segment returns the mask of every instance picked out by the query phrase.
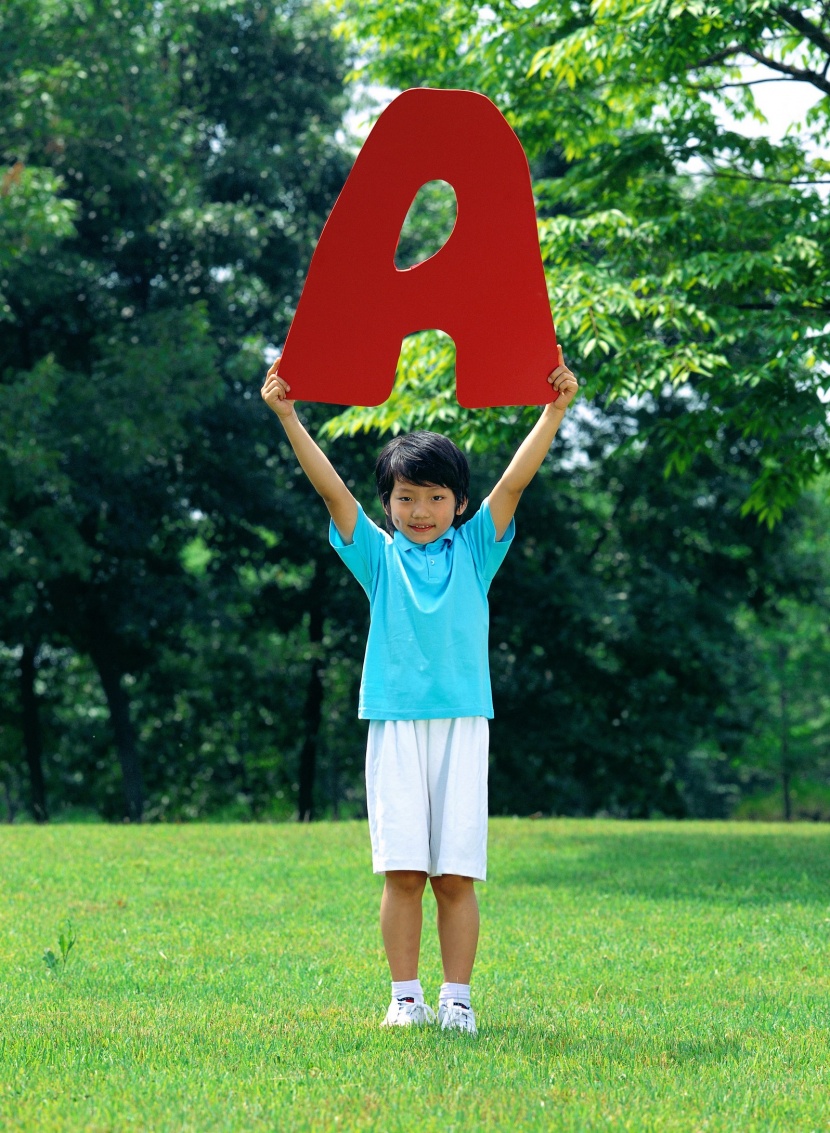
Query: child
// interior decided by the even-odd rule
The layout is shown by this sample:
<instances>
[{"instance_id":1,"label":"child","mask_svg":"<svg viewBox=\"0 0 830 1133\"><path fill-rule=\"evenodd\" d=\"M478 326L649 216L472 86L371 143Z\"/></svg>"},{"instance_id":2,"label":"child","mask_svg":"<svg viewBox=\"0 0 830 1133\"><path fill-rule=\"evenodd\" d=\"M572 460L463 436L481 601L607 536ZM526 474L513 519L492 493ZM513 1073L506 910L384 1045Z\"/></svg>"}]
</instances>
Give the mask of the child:
<instances>
[{"instance_id":1,"label":"child","mask_svg":"<svg viewBox=\"0 0 830 1133\"><path fill-rule=\"evenodd\" d=\"M488 730L493 713L488 662L488 589L515 535L513 516L521 494L541 465L578 386L559 349L559 365L547 379L558 391L477 513L461 526L468 501L469 469L465 455L447 438L429 431L397 436L380 453L375 471L388 534L372 523L299 419L287 395L291 387L278 375L279 357L269 369L261 392L264 400L279 417L299 462L330 511L329 542L369 596L371 619L360 693L359 718L370 720L366 762L367 803L374 873L386 873L379 919L392 978L392 1000L382 1025L409 1025L435 1021L435 1012L426 1003L417 973L422 923L422 897L428 876L437 900L437 921L444 975L437 1015L442 1028L477 1033L469 986L478 941L479 914L473 881L486 881Z\"/></svg>"}]
</instances>

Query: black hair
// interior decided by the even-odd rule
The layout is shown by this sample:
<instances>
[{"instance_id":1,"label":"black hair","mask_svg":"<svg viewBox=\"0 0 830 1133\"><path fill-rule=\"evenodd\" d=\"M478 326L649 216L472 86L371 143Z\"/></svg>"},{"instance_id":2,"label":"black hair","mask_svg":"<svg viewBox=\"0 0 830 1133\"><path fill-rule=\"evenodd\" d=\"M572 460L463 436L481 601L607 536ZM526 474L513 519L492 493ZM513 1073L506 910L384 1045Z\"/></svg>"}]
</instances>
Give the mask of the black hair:
<instances>
[{"instance_id":1,"label":"black hair","mask_svg":"<svg viewBox=\"0 0 830 1133\"><path fill-rule=\"evenodd\" d=\"M389 499L397 479L424 486L431 485L445 486L454 492L457 509L469 498L470 467L465 455L448 437L429 431L417 431L397 436L386 445L378 456L375 468L378 495L384 510L388 532L394 534L395 529L388 511ZM455 514L453 526L458 527L463 517Z\"/></svg>"}]
</instances>

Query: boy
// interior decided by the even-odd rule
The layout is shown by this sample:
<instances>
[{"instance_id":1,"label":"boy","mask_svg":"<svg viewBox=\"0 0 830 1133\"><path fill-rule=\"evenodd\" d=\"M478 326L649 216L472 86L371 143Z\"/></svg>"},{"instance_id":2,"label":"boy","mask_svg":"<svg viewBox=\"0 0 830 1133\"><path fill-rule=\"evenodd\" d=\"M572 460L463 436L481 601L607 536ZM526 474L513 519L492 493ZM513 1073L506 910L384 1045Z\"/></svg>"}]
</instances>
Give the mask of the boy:
<instances>
[{"instance_id":1,"label":"boy","mask_svg":"<svg viewBox=\"0 0 830 1133\"><path fill-rule=\"evenodd\" d=\"M386 873L379 919L392 978L392 999L382 1026L433 1023L436 1014L426 1002L417 973L422 923L422 897L428 876L436 898L444 978L437 1015L442 1028L477 1033L469 986L478 941L479 914L473 881L486 881L488 721L493 715L488 659L489 612L486 594L516 532L513 517L519 498L539 468L578 386L559 349L559 365L547 379L558 391L473 519L460 526L468 502L469 468L465 455L447 438L427 431L397 437L382 450L374 471L389 534L373 524L299 420L275 360L266 375L261 396L280 419L299 462L330 511L329 541L369 596L371 617L360 695L359 718L370 720L366 764L367 801L374 873Z\"/></svg>"}]
</instances>

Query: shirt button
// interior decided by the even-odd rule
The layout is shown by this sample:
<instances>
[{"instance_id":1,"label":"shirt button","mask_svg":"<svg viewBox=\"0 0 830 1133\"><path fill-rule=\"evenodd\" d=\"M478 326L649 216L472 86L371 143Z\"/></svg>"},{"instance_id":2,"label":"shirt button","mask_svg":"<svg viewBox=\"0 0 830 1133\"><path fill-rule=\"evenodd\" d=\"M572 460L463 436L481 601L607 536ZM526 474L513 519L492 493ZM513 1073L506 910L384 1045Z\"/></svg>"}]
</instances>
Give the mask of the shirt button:
<instances>
[{"instance_id":1,"label":"shirt button","mask_svg":"<svg viewBox=\"0 0 830 1133\"><path fill-rule=\"evenodd\" d=\"M434 566L435 560L430 560L430 564Z\"/></svg>"}]
</instances>

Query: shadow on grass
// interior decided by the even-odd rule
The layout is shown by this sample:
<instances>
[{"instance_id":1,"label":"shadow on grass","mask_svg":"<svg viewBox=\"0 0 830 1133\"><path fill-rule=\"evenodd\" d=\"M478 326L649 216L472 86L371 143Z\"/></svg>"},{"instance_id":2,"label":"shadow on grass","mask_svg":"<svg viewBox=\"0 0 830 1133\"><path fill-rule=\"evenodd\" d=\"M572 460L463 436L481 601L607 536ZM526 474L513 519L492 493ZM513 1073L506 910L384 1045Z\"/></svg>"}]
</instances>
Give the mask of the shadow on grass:
<instances>
[{"instance_id":1,"label":"shadow on grass","mask_svg":"<svg viewBox=\"0 0 830 1133\"><path fill-rule=\"evenodd\" d=\"M634 1066L670 1067L719 1065L726 1061L746 1057L745 1045L739 1036L729 1038L712 1034L693 1037L672 1033L670 1026L655 1027L643 1032L641 1038L632 1040L631 1030L619 1026L618 1021L600 1017L578 1023L570 1019L558 1021L530 1019L524 1014L481 1021L477 1036L439 1030L436 1026L419 1029L415 1035L407 1028L391 1028L381 1039L384 1048L405 1060L424 1064L458 1054L465 1059L504 1057L523 1061L530 1055L542 1065L549 1066L551 1058L564 1060L586 1068L592 1066L604 1072L611 1066L630 1070ZM367 1041L377 1050L378 1036L373 1035Z\"/></svg>"},{"instance_id":2,"label":"shadow on grass","mask_svg":"<svg viewBox=\"0 0 830 1133\"><path fill-rule=\"evenodd\" d=\"M506 1052L523 1050L574 1061L581 1065L630 1067L635 1062L660 1066L719 1064L731 1058L742 1058L746 1052L740 1037L704 1036L693 1038L672 1035L670 1029L656 1026L637 1042L632 1042L631 1032L595 1020L591 1025L575 1025L572 1021L542 1024L522 1018L482 1023L478 1037L465 1036L471 1043L478 1042L491 1053L500 1048ZM452 1042L457 1036L448 1035L440 1036L441 1041Z\"/></svg>"},{"instance_id":3,"label":"shadow on grass","mask_svg":"<svg viewBox=\"0 0 830 1133\"><path fill-rule=\"evenodd\" d=\"M685 827L681 824L669 830L648 825L615 824L596 831L558 830L540 822L533 835L515 844L508 835L491 839L492 876L499 884L562 888L607 897L627 895L658 901L684 900L753 905L778 904L789 901L827 906L827 879L830 875L830 828L812 826L794 831L773 826L753 832L738 826L717 830Z\"/></svg>"}]
</instances>

